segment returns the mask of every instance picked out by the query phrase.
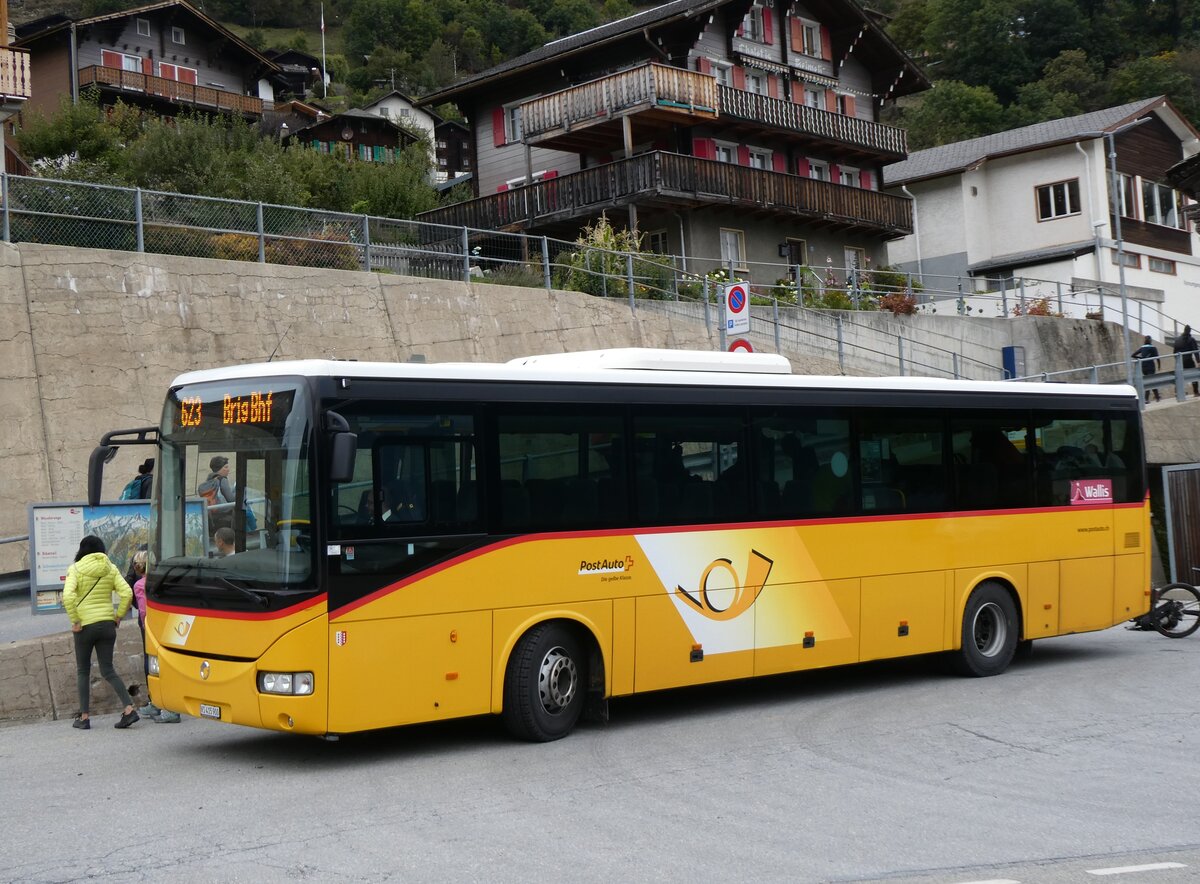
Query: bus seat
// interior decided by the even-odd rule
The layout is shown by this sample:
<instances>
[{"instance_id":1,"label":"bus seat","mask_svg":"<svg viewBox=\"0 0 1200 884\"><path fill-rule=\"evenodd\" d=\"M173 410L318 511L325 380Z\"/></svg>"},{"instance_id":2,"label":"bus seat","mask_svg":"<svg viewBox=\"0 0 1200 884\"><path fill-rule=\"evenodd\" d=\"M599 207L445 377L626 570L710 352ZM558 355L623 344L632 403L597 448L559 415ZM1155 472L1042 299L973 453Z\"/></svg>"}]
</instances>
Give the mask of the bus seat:
<instances>
[{"instance_id":1,"label":"bus seat","mask_svg":"<svg viewBox=\"0 0 1200 884\"><path fill-rule=\"evenodd\" d=\"M789 480L785 485L779 501L781 515L792 517L810 514L812 507L811 477L807 476L803 478Z\"/></svg>"},{"instance_id":2,"label":"bus seat","mask_svg":"<svg viewBox=\"0 0 1200 884\"><path fill-rule=\"evenodd\" d=\"M599 511L599 500L597 482L587 477L572 477L564 483L561 495L562 499L562 518L576 525L589 523L597 518Z\"/></svg>"},{"instance_id":3,"label":"bus seat","mask_svg":"<svg viewBox=\"0 0 1200 884\"><path fill-rule=\"evenodd\" d=\"M505 527L526 526L530 523L530 512L528 495L524 486L516 480L503 480L501 484L501 522Z\"/></svg>"},{"instance_id":4,"label":"bus seat","mask_svg":"<svg viewBox=\"0 0 1200 884\"><path fill-rule=\"evenodd\" d=\"M714 515L714 483L694 481L683 483L675 516L681 521L706 521L712 519Z\"/></svg>"},{"instance_id":5,"label":"bus seat","mask_svg":"<svg viewBox=\"0 0 1200 884\"><path fill-rule=\"evenodd\" d=\"M440 523L452 523L457 521L456 508L456 498L453 480L439 480L431 483L430 489L431 517L433 522Z\"/></svg>"},{"instance_id":6,"label":"bus seat","mask_svg":"<svg viewBox=\"0 0 1200 884\"><path fill-rule=\"evenodd\" d=\"M457 497L457 509L458 519L462 522L475 522L478 517L478 488L475 480L467 480L462 483L459 489Z\"/></svg>"},{"instance_id":7,"label":"bus seat","mask_svg":"<svg viewBox=\"0 0 1200 884\"><path fill-rule=\"evenodd\" d=\"M559 518L564 503L562 486L559 481L544 479L528 479L525 484L528 495L530 513L539 523L552 524Z\"/></svg>"},{"instance_id":8,"label":"bus seat","mask_svg":"<svg viewBox=\"0 0 1200 884\"><path fill-rule=\"evenodd\" d=\"M840 477L835 474L829 465L821 465L814 476L812 490L812 513L819 515L849 511L849 494L851 487L849 474Z\"/></svg>"}]
</instances>

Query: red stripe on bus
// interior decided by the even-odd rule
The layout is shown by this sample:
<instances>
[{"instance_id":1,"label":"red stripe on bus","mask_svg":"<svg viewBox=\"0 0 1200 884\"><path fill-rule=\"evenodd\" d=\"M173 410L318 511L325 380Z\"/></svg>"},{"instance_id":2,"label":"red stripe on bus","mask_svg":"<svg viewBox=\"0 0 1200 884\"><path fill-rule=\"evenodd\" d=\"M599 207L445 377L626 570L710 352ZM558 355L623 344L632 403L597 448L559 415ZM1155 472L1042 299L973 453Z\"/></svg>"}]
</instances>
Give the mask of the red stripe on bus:
<instances>
[{"instance_id":1,"label":"red stripe on bus","mask_svg":"<svg viewBox=\"0 0 1200 884\"><path fill-rule=\"evenodd\" d=\"M269 612L250 612L220 611L208 608L197 608L164 604L146 600L147 607L160 612L200 616L213 619L256 621L274 620L293 615L306 609L327 602L327 593L322 593L312 598L304 600L281 610Z\"/></svg>"}]
</instances>

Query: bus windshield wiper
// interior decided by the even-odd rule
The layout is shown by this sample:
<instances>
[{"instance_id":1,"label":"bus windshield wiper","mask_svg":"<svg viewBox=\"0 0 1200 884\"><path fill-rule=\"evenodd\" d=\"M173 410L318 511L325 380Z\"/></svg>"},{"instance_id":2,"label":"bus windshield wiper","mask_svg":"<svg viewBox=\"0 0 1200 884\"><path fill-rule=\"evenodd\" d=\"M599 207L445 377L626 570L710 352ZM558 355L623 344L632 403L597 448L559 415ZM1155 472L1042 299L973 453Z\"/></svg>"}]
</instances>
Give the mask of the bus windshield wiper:
<instances>
[{"instance_id":1,"label":"bus windshield wiper","mask_svg":"<svg viewBox=\"0 0 1200 884\"><path fill-rule=\"evenodd\" d=\"M211 603L205 596L203 592L204 587L192 584L182 584L178 583L172 584L166 583L171 575L178 571L183 571L195 567L195 563L185 562L169 565L153 586L153 597L165 596L169 591L194 592L206 607L211 607ZM150 589L148 580L146 589Z\"/></svg>"},{"instance_id":2,"label":"bus windshield wiper","mask_svg":"<svg viewBox=\"0 0 1200 884\"><path fill-rule=\"evenodd\" d=\"M254 602L258 606L265 608L269 606L269 598L265 595L250 590L235 583L227 577L215 575L222 585L235 591Z\"/></svg>"}]
</instances>

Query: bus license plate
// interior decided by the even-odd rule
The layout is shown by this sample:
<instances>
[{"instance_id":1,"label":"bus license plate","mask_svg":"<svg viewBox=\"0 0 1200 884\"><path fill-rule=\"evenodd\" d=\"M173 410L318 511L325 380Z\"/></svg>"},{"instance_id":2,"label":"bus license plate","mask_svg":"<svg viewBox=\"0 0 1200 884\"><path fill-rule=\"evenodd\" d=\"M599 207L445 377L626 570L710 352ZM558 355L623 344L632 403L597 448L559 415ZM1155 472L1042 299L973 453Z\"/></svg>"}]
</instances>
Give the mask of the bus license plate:
<instances>
[{"instance_id":1,"label":"bus license plate","mask_svg":"<svg viewBox=\"0 0 1200 884\"><path fill-rule=\"evenodd\" d=\"M215 719L221 719L221 710L218 705L202 704L199 707L200 716Z\"/></svg>"}]
</instances>

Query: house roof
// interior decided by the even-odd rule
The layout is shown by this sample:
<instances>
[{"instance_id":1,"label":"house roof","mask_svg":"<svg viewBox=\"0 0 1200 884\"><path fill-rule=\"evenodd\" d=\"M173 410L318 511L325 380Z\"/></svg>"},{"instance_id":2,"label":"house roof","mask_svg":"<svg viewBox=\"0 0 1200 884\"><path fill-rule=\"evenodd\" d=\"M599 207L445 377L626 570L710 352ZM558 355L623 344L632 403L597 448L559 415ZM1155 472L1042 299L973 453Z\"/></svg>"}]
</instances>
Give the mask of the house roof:
<instances>
[{"instance_id":1,"label":"house roof","mask_svg":"<svg viewBox=\"0 0 1200 884\"><path fill-rule=\"evenodd\" d=\"M987 260L970 264L967 269L974 275L984 274L993 270L1014 269L1066 258L1071 258L1093 251L1096 247L1095 239L1056 245L1028 251L995 256Z\"/></svg>"},{"instance_id":2,"label":"house roof","mask_svg":"<svg viewBox=\"0 0 1200 884\"><path fill-rule=\"evenodd\" d=\"M408 129L398 124L389 118L358 109L351 109L340 113L330 115L309 125L299 129L290 134L292 138L310 129L320 126L324 126L342 120L349 120L368 121L393 130L402 134L412 141L416 141L418 136Z\"/></svg>"},{"instance_id":3,"label":"house roof","mask_svg":"<svg viewBox=\"0 0 1200 884\"><path fill-rule=\"evenodd\" d=\"M160 0L162 1L122 11L72 20L64 14L56 14L26 23L17 29L18 37L15 45L25 46L44 37L68 28L73 24L77 27L130 18L174 7L180 8L211 28L247 54L252 56L266 67L278 71L279 65L220 24L183 0Z\"/></svg>"},{"instance_id":4,"label":"house roof","mask_svg":"<svg viewBox=\"0 0 1200 884\"><path fill-rule=\"evenodd\" d=\"M985 160L1098 137L1100 133L1111 131L1154 110L1169 108L1171 119L1166 120L1181 137L1198 137L1198 133L1177 113L1163 95L1068 118L1062 118L911 153L906 160L885 166L883 172L884 186L890 187L967 171Z\"/></svg>"},{"instance_id":5,"label":"house roof","mask_svg":"<svg viewBox=\"0 0 1200 884\"><path fill-rule=\"evenodd\" d=\"M664 4L638 12L630 16L548 42L541 47L476 74L470 75L450 86L419 99L418 104L425 105L452 101L477 88L519 73L637 34L643 30L706 15L739 0L673 0ZM924 74L891 40L871 17L853 0L838 0L838 6L854 12L861 21L861 26L894 52L917 83L926 83ZM744 5L749 7L749 0L745 0Z\"/></svg>"}]
</instances>

